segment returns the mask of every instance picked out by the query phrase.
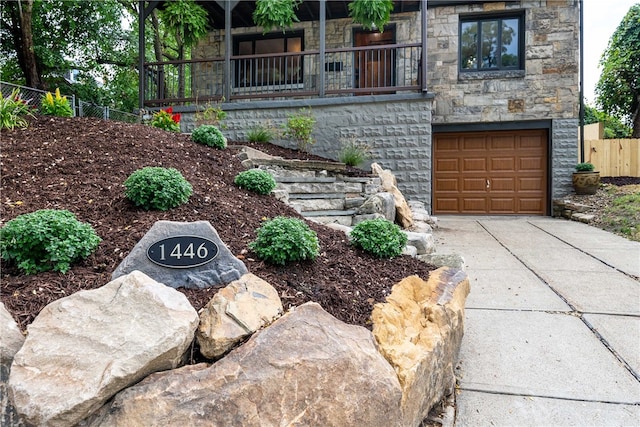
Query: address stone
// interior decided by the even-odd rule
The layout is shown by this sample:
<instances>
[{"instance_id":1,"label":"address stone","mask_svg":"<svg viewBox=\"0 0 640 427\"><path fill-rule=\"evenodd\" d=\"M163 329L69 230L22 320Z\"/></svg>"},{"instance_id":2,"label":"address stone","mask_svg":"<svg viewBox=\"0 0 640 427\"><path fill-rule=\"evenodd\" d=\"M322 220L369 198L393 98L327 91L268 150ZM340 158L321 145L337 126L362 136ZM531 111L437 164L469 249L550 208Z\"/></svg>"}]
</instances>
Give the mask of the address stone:
<instances>
[{"instance_id":1,"label":"address stone","mask_svg":"<svg viewBox=\"0 0 640 427\"><path fill-rule=\"evenodd\" d=\"M248 271L244 263L234 256L220 238L214 227L207 221L185 222L157 221L116 269L112 275L112 280L137 269L157 281L173 288L181 288L202 289L229 283L240 278Z\"/></svg>"}]
</instances>

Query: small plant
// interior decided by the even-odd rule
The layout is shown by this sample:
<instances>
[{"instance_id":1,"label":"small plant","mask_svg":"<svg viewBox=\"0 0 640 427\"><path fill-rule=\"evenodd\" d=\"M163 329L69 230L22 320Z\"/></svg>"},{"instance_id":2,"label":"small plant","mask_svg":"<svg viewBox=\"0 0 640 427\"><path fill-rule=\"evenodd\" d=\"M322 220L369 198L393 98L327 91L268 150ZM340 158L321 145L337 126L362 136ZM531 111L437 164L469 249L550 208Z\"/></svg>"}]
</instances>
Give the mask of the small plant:
<instances>
[{"instance_id":1,"label":"small plant","mask_svg":"<svg viewBox=\"0 0 640 427\"><path fill-rule=\"evenodd\" d=\"M575 170L578 172L590 172L594 171L594 167L595 168L593 164L588 162L583 162L585 163L579 163L575 166Z\"/></svg>"},{"instance_id":2,"label":"small plant","mask_svg":"<svg viewBox=\"0 0 640 427\"><path fill-rule=\"evenodd\" d=\"M391 0L353 0L348 4L349 13L355 23L359 23L367 30L378 30L382 32L385 26L388 22L390 18L390 15L394 8L394 2Z\"/></svg>"},{"instance_id":3,"label":"small plant","mask_svg":"<svg viewBox=\"0 0 640 427\"><path fill-rule=\"evenodd\" d=\"M96 249L101 240L89 224L78 221L74 214L67 210L55 210L45 209L21 215L10 221L0 230L0 251L4 260L16 263L17 267L27 275L50 270L65 273L70 269L72 263L87 257Z\"/></svg>"},{"instance_id":4,"label":"small plant","mask_svg":"<svg viewBox=\"0 0 640 427\"><path fill-rule=\"evenodd\" d=\"M211 125L202 125L192 131L192 139L194 142L202 144L220 149L224 149L227 144L227 139L223 135L221 131L215 126Z\"/></svg>"},{"instance_id":5,"label":"small plant","mask_svg":"<svg viewBox=\"0 0 640 427\"><path fill-rule=\"evenodd\" d=\"M407 235L401 230L399 226L382 218L377 219L366 220L359 223L354 227L350 235L354 246L358 247L374 255L379 258L392 258L401 254L408 240Z\"/></svg>"},{"instance_id":6,"label":"small plant","mask_svg":"<svg viewBox=\"0 0 640 427\"><path fill-rule=\"evenodd\" d=\"M180 125L179 125L181 117L178 113L174 114L172 107L166 108L168 109L158 111L153 114L151 122L150 121L151 126L162 129L168 131L176 132L180 132Z\"/></svg>"},{"instance_id":7,"label":"small plant","mask_svg":"<svg viewBox=\"0 0 640 427\"><path fill-rule=\"evenodd\" d=\"M301 109L298 114L289 115L288 119L284 126L285 129L283 135L286 137L294 139L297 141L298 149L302 151L308 152L309 147L315 143L315 140L312 135L316 121L310 109Z\"/></svg>"},{"instance_id":8,"label":"small plant","mask_svg":"<svg viewBox=\"0 0 640 427\"><path fill-rule=\"evenodd\" d=\"M314 231L310 229L306 223L299 219L279 216L271 220L266 221L257 231L257 239L249 244L249 248L255 252L258 257L270 263L278 265L284 265L288 262L292 262L306 260L313 260L319 255L319 244L317 235Z\"/></svg>"},{"instance_id":9,"label":"small plant","mask_svg":"<svg viewBox=\"0 0 640 427\"><path fill-rule=\"evenodd\" d=\"M225 100L224 96L220 101L213 104L210 103L206 104L206 108L204 110L196 112L195 115L196 122L199 123L217 126L227 117L227 113L223 110L221 105Z\"/></svg>"},{"instance_id":10,"label":"small plant","mask_svg":"<svg viewBox=\"0 0 640 427\"><path fill-rule=\"evenodd\" d=\"M141 207L146 210L159 210L164 211L178 206L187 202L192 193L192 186L182 175L179 171L173 168L151 167L146 167L133 172L124 183L126 197L133 202L136 206Z\"/></svg>"},{"instance_id":11,"label":"small plant","mask_svg":"<svg viewBox=\"0 0 640 427\"><path fill-rule=\"evenodd\" d=\"M31 109L27 101L22 99L20 95L19 89L14 89L9 96L0 98L0 129L8 129L12 130L17 127L20 128L24 128L28 127L28 121L26 120L26 116L33 116Z\"/></svg>"},{"instance_id":12,"label":"small plant","mask_svg":"<svg viewBox=\"0 0 640 427\"><path fill-rule=\"evenodd\" d=\"M276 182L272 175L265 170L257 169L250 169L239 173L235 178L234 183L239 187L256 193L265 195L270 193L276 186Z\"/></svg>"},{"instance_id":13,"label":"small plant","mask_svg":"<svg viewBox=\"0 0 640 427\"><path fill-rule=\"evenodd\" d=\"M73 113L72 109L66 96L61 96L59 88L56 88L55 92L55 96L50 93L52 92L47 92L41 106L40 111L43 115L47 115L61 117L72 117Z\"/></svg>"},{"instance_id":14,"label":"small plant","mask_svg":"<svg viewBox=\"0 0 640 427\"><path fill-rule=\"evenodd\" d=\"M253 20L256 25L263 27L263 33L267 33L274 27L281 28L283 31L292 26L294 22L300 22L295 13L295 11L303 1L301 0L257 0L255 10L253 14Z\"/></svg>"},{"instance_id":15,"label":"small plant","mask_svg":"<svg viewBox=\"0 0 640 427\"><path fill-rule=\"evenodd\" d=\"M248 132L247 136L248 142L259 143L270 143L275 137L275 131L270 127L262 125L257 125Z\"/></svg>"},{"instance_id":16,"label":"small plant","mask_svg":"<svg viewBox=\"0 0 640 427\"><path fill-rule=\"evenodd\" d=\"M343 144L341 149L338 155L338 159L343 163L349 166L358 166L371 157L370 153L371 147L365 143L358 143L355 139L351 139Z\"/></svg>"}]
</instances>

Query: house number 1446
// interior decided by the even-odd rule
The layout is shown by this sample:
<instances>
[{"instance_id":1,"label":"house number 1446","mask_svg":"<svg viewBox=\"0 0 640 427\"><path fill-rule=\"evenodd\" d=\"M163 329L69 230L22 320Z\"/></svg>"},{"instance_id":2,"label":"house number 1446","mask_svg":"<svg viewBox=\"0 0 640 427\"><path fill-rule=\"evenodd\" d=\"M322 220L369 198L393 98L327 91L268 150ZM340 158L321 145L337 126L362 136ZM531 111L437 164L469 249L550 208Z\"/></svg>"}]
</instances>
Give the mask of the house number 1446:
<instances>
[{"instance_id":1,"label":"house number 1446","mask_svg":"<svg viewBox=\"0 0 640 427\"><path fill-rule=\"evenodd\" d=\"M197 236L175 236L155 242L148 248L147 253L148 258L153 262L159 265L170 268L185 268L196 267L207 263L214 259L218 253L218 247L214 242L208 239Z\"/></svg>"}]
</instances>

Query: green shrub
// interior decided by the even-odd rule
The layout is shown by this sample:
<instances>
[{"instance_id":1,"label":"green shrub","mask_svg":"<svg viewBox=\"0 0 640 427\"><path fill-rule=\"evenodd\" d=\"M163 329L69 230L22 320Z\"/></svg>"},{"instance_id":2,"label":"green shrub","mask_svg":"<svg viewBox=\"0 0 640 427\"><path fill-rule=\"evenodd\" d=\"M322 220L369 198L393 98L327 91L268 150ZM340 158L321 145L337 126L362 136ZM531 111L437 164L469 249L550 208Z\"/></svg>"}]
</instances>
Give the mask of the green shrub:
<instances>
[{"instance_id":1,"label":"green shrub","mask_svg":"<svg viewBox=\"0 0 640 427\"><path fill-rule=\"evenodd\" d=\"M151 167L146 167L133 172L124 183L126 197L132 201L136 206L141 207L146 210L158 210L165 211L171 208L178 206L187 202L192 193L192 186L182 175L179 171L173 168Z\"/></svg>"},{"instance_id":2,"label":"green shrub","mask_svg":"<svg viewBox=\"0 0 640 427\"><path fill-rule=\"evenodd\" d=\"M73 111L66 96L61 96L59 88L55 89L55 96L48 92L42 102L40 109L41 114L54 116L61 117L73 117Z\"/></svg>"},{"instance_id":3,"label":"green shrub","mask_svg":"<svg viewBox=\"0 0 640 427\"><path fill-rule=\"evenodd\" d=\"M583 162L585 163L579 163L575 166L575 170L579 172L589 172L594 171L594 166L593 164L588 162Z\"/></svg>"},{"instance_id":4,"label":"green shrub","mask_svg":"<svg viewBox=\"0 0 640 427\"><path fill-rule=\"evenodd\" d=\"M357 166L361 164L366 160L370 158L370 148L367 144L363 143L359 143L352 139L347 142L343 144L338 156L339 160L349 166Z\"/></svg>"},{"instance_id":5,"label":"green shrub","mask_svg":"<svg viewBox=\"0 0 640 427\"><path fill-rule=\"evenodd\" d=\"M248 142L261 143L270 143L274 139L275 135L274 130L268 127L262 125L258 125L250 130L247 135Z\"/></svg>"},{"instance_id":6,"label":"green shrub","mask_svg":"<svg viewBox=\"0 0 640 427\"><path fill-rule=\"evenodd\" d=\"M366 220L357 224L353 229L350 235L352 244L380 258L392 258L401 254L408 240L407 235L395 224L382 218L377 219Z\"/></svg>"},{"instance_id":7,"label":"green shrub","mask_svg":"<svg viewBox=\"0 0 640 427\"><path fill-rule=\"evenodd\" d=\"M227 139L223 135L221 131L215 126L211 125L202 125L192 131L192 139L194 142L202 144L220 149L224 149L227 143Z\"/></svg>"},{"instance_id":8,"label":"green shrub","mask_svg":"<svg viewBox=\"0 0 640 427\"><path fill-rule=\"evenodd\" d=\"M20 128L26 128L28 123L25 117L33 115L27 102L20 97L20 93L18 89L14 89L10 95L6 97L0 97L0 129L6 128L11 130L17 127Z\"/></svg>"},{"instance_id":9,"label":"green shrub","mask_svg":"<svg viewBox=\"0 0 640 427\"><path fill-rule=\"evenodd\" d=\"M258 257L270 263L278 265L284 265L288 262L307 260L313 260L318 256L319 250L319 244L317 235L314 231L310 229L306 223L299 219L280 216L265 222L257 231L257 239L249 244L249 248L255 252Z\"/></svg>"},{"instance_id":10,"label":"green shrub","mask_svg":"<svg viewBox=\"0 0 640 427\"><path fill-rule=\"evenodd\" d=\"M66 273L74 262L87 257L96 249L101 240L89 224L79 222L73 213L66 210L55 210L45 209L22 215L8 222L0 231L0 248L3 259L16 263L17 267L27 275L50 270Z\"/></svg>"},{"instance_id":11,"label":"green shrub","mask_svg":"<svg viewBox=\"0 0 640 427\"><path fill-rule=\"evenodd\" d=\"M283 133L284 136L290 138L295 139L299 150L307 152L310 146L314 144L315 140L312 135L316 121L312 114L311 110L300 109L299 114L289 115L288 119L284 126L285 129Z\"/></svg>"},{"instance_id":12,"label":"green shrub","mask_svg":"<svg viewBox=\"0 0 640 427\"><path fill-rule=\"evenodd\" d=\"M249 190L259 194L269 194L276 186L276 182L272 175L266 171L259 169L251 169L239 173L234 179L234 183L241 188Z\"/></svg>"}]
</instances>

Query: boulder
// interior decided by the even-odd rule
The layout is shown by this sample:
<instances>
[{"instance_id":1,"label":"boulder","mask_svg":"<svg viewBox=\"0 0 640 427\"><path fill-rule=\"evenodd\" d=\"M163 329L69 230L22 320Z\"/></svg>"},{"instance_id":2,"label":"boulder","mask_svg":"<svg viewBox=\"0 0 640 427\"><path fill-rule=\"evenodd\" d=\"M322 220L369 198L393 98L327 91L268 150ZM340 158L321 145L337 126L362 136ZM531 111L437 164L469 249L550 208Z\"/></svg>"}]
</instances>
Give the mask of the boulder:
<instances>
[{"instance_id":1,"label":"boulder","mask_svg":"<svg viewBox=\"0 0 640 427\"><path fill-rule=\"evenodd\" d=\"M357 214L361 215L374 214L379 214L389 221L394 222L396 217L395 201L394 196L390 193L383 192L375 194L366 199L364 203L357 209Z\"/></svg>"},{"instance_id":2,"label":"boulder","mask_svg":"<svg viewBox=\"0 0 640 427\"><path fill-rule=\"evenodd\" d=\"M23 344L25 339L13 317L6 309L3 303L0 302L0 425L5 426L18 426L23 425L10 400L8 395L7 384L9 378L10 368L15 355Z\"/></svg>"},{"instance_id":3,"label":"boulder","mask_svg":"<svg viewBox=\"0 0 640 427\"><path fill-rule=\"evenodd\" d=\"M176 288L180 287L202 289L229 283L240 278L243 274L247 273L247 269L243 262L234 256L220 238L214 227L207 221L185 222L163 221L157 221L134 247L129 254L120 264L112 274L112 280L136 270L140 271L157 281L171 287ZM202 265L186 268L169 268L152 262L147 255L147 251L152 244L161 240L177 236L195 236L207 239L215 243L218 248L218 255L212 260ZM166 252L172 252L169 248Z\"/></svg>"},{"instance_id":4,"label":"boulder","mask_svg":"<svg viewBox=\"0 0 640 427\"><path fill-rule=\"evenodd\" d=\"M202 355L211 359L218 358L230 350L247 337L268 324L283 313L283 307L277 292L270 284L251 273L247 273L238 280L231 283L226 287L218 291L206 306L200 311L200 322L196 334Z\"/></svg>"},{"instance_id":5,"label":"boulder","mask_svg":"<svg viewBox=\"0 0 640 427\"><path fill-rule=\"evenodd\" d=\"M445 267L445 266L457 269L464 270L466 269L465 265L465 261L463 257L459 254L454 253L450 254L441 254L434 253L430 254L421 255L417 256L418 259L426 263L436 267Z\"/></svg>"},{"instance_id":6,"label":"boulder","mask_svg":"<svg viewBox=\"0 0 640 427\"><path fill-rule=\"evenodd\" d=\"M66 426L74 425L98 409L117 392L137 382L151 373L178 367L193 340L198 321L198 314L182 293L157 282L140 272L136 271L115 280L98 289L81 291L53 302L44 308L28 328L28 335L22 347L15 356L9 379L9 387L16 409L29 422L35 425Z\"/></svg>"},{"instance_id":7,"label":"boulder","mask_svg":"<svg viewBox=\"0 0 640 427\"><path fill-rule=\"evenodd\" d=\"M405 229L410 228L413 224L412 212L405 198L398 188L396 179L392 172L388 170L384 170L381 166L374 162L371 166L372 172L379 176L381 180L381 186L384 192L392 193L395 202L396 212L395 221Z\"/></svg>"},{"instance_id":8,"label":"boulder","mask_svg":"<svg viewBox=\"0 0 640 427\"><path fill-rule=\"evenodd\" d=\"M306 303L287 313L268 327L254 334L247 343L230 352L227 356L210 366L204 364L186 367L163 373L154 374L115 396L113 400L87 422L92 426L158 426L178 425L201 426L349 426L386 427L403 426L400 411L401 390L396 373L376 349L371 332L364 328L343 323L326 312L317 303Z\"/></svg>"},{"instance_id":9,"label":"boulder","mask_svg":"<svg viewBox=\"0 0 640 427\"><path fill-rule=\"evenodd\" d=\"M373 213L375 214L370 214L354 215L352 221L352 226L355 226L360 223L367 220L381 219L385 219L384 215L377 213Z\"/></svg>"},{"instance_id":10,"label":"boulder","mask_svg":"<svg viewBox=\"0 0 640 427\"><path fill-rule=\"evenodd\" d=\"M405 426L418 426L427 416L431 408L445 396L453 391L454 383L454 370L463 334L464 306L469 290L469 281L465 273L459 270L447 268L442 268L432 272L427 282L416 276L411 276L394 285L386 303L377 303L372 311L373 333L380 351L394 368L398 376L402 389L402 409Z\"/></svg>"},{"instance_id":11,"label":"boulder","mask_svg":"<svg viewBox=\"0 0 640 427\"><path fill-rule=\"evenodd\" d=\"M416 247L418 255L430 254L435 251L435 244L433 235L429 233L405 232L408 238L407 245Z\"/></svg>"}]
</instances>

